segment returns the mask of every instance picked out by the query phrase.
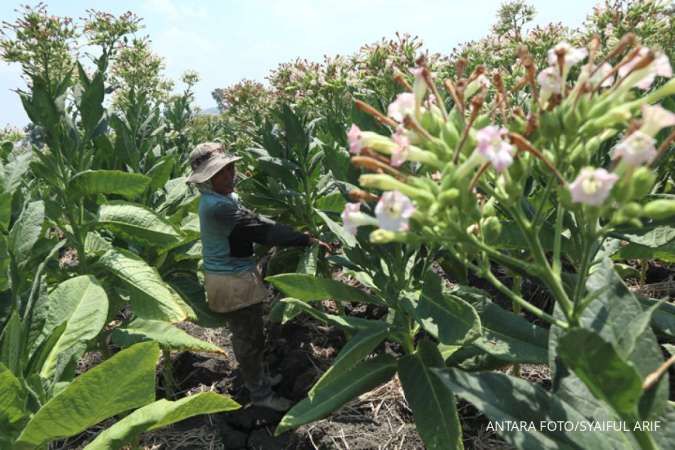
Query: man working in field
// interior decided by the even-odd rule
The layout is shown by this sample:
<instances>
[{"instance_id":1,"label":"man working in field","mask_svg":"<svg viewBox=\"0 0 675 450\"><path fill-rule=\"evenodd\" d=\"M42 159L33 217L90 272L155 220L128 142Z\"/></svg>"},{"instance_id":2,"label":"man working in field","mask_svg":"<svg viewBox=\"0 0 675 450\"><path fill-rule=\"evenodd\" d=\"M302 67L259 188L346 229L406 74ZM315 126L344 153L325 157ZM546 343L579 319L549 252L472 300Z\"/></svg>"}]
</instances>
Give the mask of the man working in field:
<instances>
[{"instance_id":1,"label":"man working in field","mask_svg":"<svg viewBox=\"0 0 675 450\"><path fill-rule=\"evenodd\" d=\"M186 182L194 183L201 193L199 212L205 276L205 287L209 309L217 313L222 313L232 334L232 346L246 386L250 393L252 403L279 411L290 409L291 402L273 392L271 388L280 381L280 376L272 378L265 374L263 359L264 349L263 310L262 306L266 293L253 256L253 243L286 246L305 246L315 244L331 249L326 243L255 214L241 205L234 191L235 175L235 161L242 158L226 154L222 143L202 143L197 146L189 156L193 173Z\"/></svg>"}]
</instances>

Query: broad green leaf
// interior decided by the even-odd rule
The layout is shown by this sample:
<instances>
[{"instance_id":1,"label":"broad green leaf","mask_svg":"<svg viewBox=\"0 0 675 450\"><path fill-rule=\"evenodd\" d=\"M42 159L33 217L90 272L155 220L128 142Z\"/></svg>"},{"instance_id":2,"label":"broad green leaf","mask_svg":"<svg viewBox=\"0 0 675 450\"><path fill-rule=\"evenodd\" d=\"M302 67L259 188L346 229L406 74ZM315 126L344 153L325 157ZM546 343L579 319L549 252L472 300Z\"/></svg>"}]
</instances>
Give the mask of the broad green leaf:
<instances>
[{"instance_id":1,"label":"broad green leaf","mask_svg":"<svg viewBox=\"0 0 675 450\"><path fill-rule=\"evenodd\" d=\"M596 398L602 399L616 411L625 420L637 420L637 404L642 394L642 381L638 373L633 366L622 359L611 344L592 331L584 329L573 329L563 336L559 342L558 354L566 365L583 381Z\"/></svg>"},{"instance_id":2,"label":"broad green leaf","mask_svg":"<svg viewBox=\"0 0 675 450\"><path fill-rule=\"evenodd\" d=\"M22 372L24 361L23 362L24 340L24 324L20 319L17 311L13 311L10 316L5 325L0 336L0 362L17 376Z\"/></svg>"},{"instance_id":3,"label":"broad green leaf","mask_svg":"<svg viewBox=\"0 0 675 450\"><path fill-rule=\"evenodd\" d=\"M632 243L620 249L614 256L614 258L623 260L628 259L635 259L650 260L655 259L670 263L675 263L675 240L673 240L659 247L653 247Z\"/></svg>"},{"instance_id":4,"label":"broad green leaf","mask_svg":"<svg viewBox=\"0 0 675 450\"><path fill-rule=\"evenodd\" d=\"M97 436L95 440L85 447L85 450L111 450L118 449L137 438L141 433L155 430L197 415L208 414L230 411L238 409L240 405L228 397L212 392L203 392L174 401L162 399L138 409L114 424Z\"/></svg>"},{"instance_id":5,"label":"broad green leaf","mask_svg":"<svg viewBox=\"0 0 675 450\"><path fill-rule=\"evenodd\" d=\"M104 290L92 275L82 275L65 281L58 285L49 295L43 331L37 341L38 345L45 339L60 325L66 322L66 327L51 349L40 371L40 376L48 380L52 378L57 365L57 360L78 347L82 348L89 341L95 338L104 326L108 311L108 299Z\"/></svg>"},{"instance_id":6,"label":"broad green leaf","mask_svg":"<svg viewBox=\"0 0 675 450\"><path fill-rule=\"evenodd\" d=\"M655 370L663 363L663 357L653 332L648 325L650 315L653 311L644 311L639 302L614 270L612 262L608 259L603 259L597 266L586 281L586 287L592 300L580 316L580 324L584 328L593 330L603 339L612 345L621 358L631 362L642 379ZM669 397L668 378L667 373L652 390L641 400L640 413L645 420L650 416L657 415L662 411Z\"/></svg>"},{"instance_id":7,"label":"broad green leaf","mask_svg":"<svg viewBox=\"0 0 675 450\"><path fill-rule=\"evenodd\" d=\"M624 237L632 243L648 247L655 248L661 247L671 241L675 240L675 227L671 226L659 226L641 235L631 234L624 235Z\"/></svg>"},{"instance_id":8,"label":"broad green leaf","mask_svg":"<svg viewBox=\"0 0 675 450\"><path fill-rule=\"evenodd\" d=\"M552 326L549 331L549 367L551 367L552 393L585 416L599 422L616 422L622 420L607 404L594 396L584 382L571 371L563 362L559 354L559 340L567 331L563 330L556 326ZM627 437L622 433L606 433L605 435L614 449L632 448L626 441ZM553 316L560 320L566 319L558 303L554 307ZM593 326L592 322L584 323L584 316L589 313L587 309L582 315L582 326ZM586 318L591 321L591 316ZM602 325L595 324L600 328Z\"/></svg>"},{"instance_id":9,"label":"broad green leaf","mask_svg":"<svg viewBox=\"0 0 675 450\"><path fill-rule=\"evenodd\" d=\"M102 103L104 98L104 85L103 74L101 71L97 71L91 81L88 80L85 72L78 62L80 77L84 86L80 101L80 114L83 124L88 135L92 134L103 114L104 110Z\"/></svg>"},{"instance_id":10,"label":"broad green leaf","mask_svg":"<svg viewBox=\"0 0 675 450\"><path fill-rule=\"evenodd\" d=\"M675 429L672 425L675 421L675 402L670 401L662 414L653 420L653 423L658 423L660 427L651 434L661 449L666 449L672 447L673 442L675 442Z\"/></svg>"},{"instance_id":11,"label":"broad green leaf","mask_svg":"<svg viewBox=\"0 0 675 450\"><path fill-rule=\"evenodd\" d=\"M22 387L20 382L7 367L0 363L0 405L3 405L0 409L0 429L5 433L15 434L20 425L20 422L29 414L25 409L26 393Z\"/></svg>"},{"instance_id":12,"label":"broad green leaf","mask_svg":"<svg viewBox=\"0 0 675 450\"><path fill-rule=\"evenodd\" d=\"M13 194L8 192L0 192L0 231L8 232L11 219L12 208Z\"/></svg>"},{"instance_id":13,"label":"broad green leaf","mask_svg":"<svg viewBox=\"0 0 675 450\"><path fill-rule=\"evenodd\" d=\"M6 239L4 235L0 234L0 292L7 290L10 286L10 273L9 275L10 257L8 251Z\"/></svg>"},{"instance_id":14,"label":"broad green leaf","mask_svg":"<svg viewBox=\"0 0 675 450\"><path fill-rule=\"evenodd\" d=\"M40 236L45 216L44 201L36 201L28 203L12 227L8 237L8 247L15 260L17 265L25 263L31 257L31 250Z\"/></svg>"},{"instance_id":15,"label":"broad green leaf","mask_svg":"<svg viewBox=\"0 0 675 450\"><path fill-rule=\"evenodd\" d=\"M289 160L267 156L263 156L256 160L259 169L275 179L282 181L286 187L293 188L298 187L299 178L295 175L299 168L296 164Z\"/></svg>"},{"instance_id":16,"label":"broad green leaf","mask_svg":"<svg viewBox=\"0 0 675 450\"><path fill-rule=\"evenodd\" d=\"M388 355L381 355L374 359L363 362L353 369L334 378L311 399L305 398L293 407L281 420L275 431L275 435L279 435L298 426L321 419L347 402L366 392L388 381L396 373L396 360Z\"/></svg>"},{"instance_id":17,"label":"broad green leaf","mask_svg":"<svg viewBox=\"0 0 675 450\"><path fill-rule=\"evenodd\" d=\"M180 226L180 230L185 233L196 236L194 237L199 239L200 233L200 225L199 218L198 214L192 213L188 213L182 221Z\"/></svg>"},{"instance_id":18,"label":"broad green leaf","mask_svg":"<svg viewBox=\"0 0 675 450\"><path fill-rule=\"evenodd\" d=\"M12 194L20 185L22 180L25 180L25 176L29 169L31 161L33 157L33 152L29 145L27 148L18 147L14 148L10 154L7 163L4 167L4 171L2 183L0 191L4 190L6 192Z\"/></svg>"},{"instance_id":19,"label":"broad green leaf","mask_svg":"<svg viewBox=\"0 0 675 450\"><path fill-rule=\"evenodd\" d=\"M167 322L155 320L146 320L138 318L130 323L127 327L115 329L111 334L111 338L114 344L124 347L130 346L135 343L147 340L152 340L160 344L162 348L179 351L187 351L225 353L223 349L214 344L193 337L181 329L174 326Z\"/></svg>"},{"instance_id":20,"label":"broad green leaf","mask_svg":"<svg viewBox=\"0 0 675 450\"><path fill-rule=\"evenodd\" d=\"M425 274L423 288L420 295L420 299L416 306L414 311L416 319L421 323L425 330L445 345L456 345L467 344L482 335L481 322L477 312L470 304L459 297L443 294L440 278L430 271Z\"/></svg>"},{"instance_id":21,"label":"broad green leaf","mask_svg":"<svg viewBox=\"0 0 675 450\"><path fill-rule=\"evenodd\" d=\"M506 429L499 435L515 448L529 450L552 449L550 450L567 449L585 450L590 449L614 449L607 438L608 435L617 434L619 439L624 440L620 432L599 433L579 430L565 431L562 426L546 426L556 422L579 424L588 422L585 416L561 399L536 385L521 379L496 372L469 373L456 369L439 369L433 368L429 371L440 380L448 389L471 403L480 411L488 417L495 426L506 422L532 424L532 427L520 427L516 429Z\"/></svg>"},{"instance_id":22,"label":"broad green leaf","mask_svg":"<svg viewBox=\"0 0 675 450\"><path fill-rule=\"evenodd\" d=\"M317 200L315 205L318 210L325 211L335 213L340 213L344 210L346 202L343 196L340 192L335 192L321 197Z\"/></svg>"},{"instance_id":23,"label":"broad green leaf","mask_svg":"<svg viewBox=\"0 0 675 450\"><path fill-rule=\"evenodd\" d=\"M180 297L173 289L162 280L156 269L150 266L142 259L129 251L121 249L111 249L100 258L98 263L120 280L130 292L130 299L134 313L140 318L154 320L165 320L171 322L179 322L195 316L194 312Z\"/></svg>"},{"instance_id":24,"label":"broad green leaf","mask_svg":"<svg viewBox=\"0 0 675 450\"><path fill-rule=\"evenodd\" d=\"M313 276L316 276L318 254L319 250L319 245L312 245L307 247L306 247L304 252L299 261L295 272Z\"/></svg>"},{"instance_id":25,"label":"broad green leaf","mask_svg":"<svg viewBox=\"0 0 675 450\"><path fill-rule=\"evenodd\" d=\"M344 227L331 219L323 212L319 210L315 209L315 211L328 227L345 246L349 248L357 246L358 242L355 237L344 229Z\"/></svg>"},{"instance_id":26,"label":"broad green leaf","mask_svg":"<svg viewBox=\"0 0 675 450\"><path fill-rule=\"evenodd\" d=\"M97 225L108 229L127 241L135 244L161 248L167 248L181 243L181 237L174 227L154 212L143 206L125 202L111 202L100 206L98 214L98 220Z\"/></svg>"},{"instance_id":27,"label":"broad green leaf","mask_svg":"<svg viewBox=\"0 0 675 450\"><path fill-rule=\"evenodd\" d=\"M413 412L416 428L423 440L427 449L431 450L454 449L463 449L462 432L457 410L455 398L451 390L444 385L430 372L430 368L423 361L419 355L406 355L398 360L398 373L408 402Z\"/></svg>"},{"instance_id":28,"label":"broad green leaf","mask_svg":"<svg viewBox=\"0 0 675 450\"><path fill-rule=\"evenodd\" d=\"M304 274L290 273L268 276L265 280L287 295L305 301L315 301L327 299L331 299L342 302L350 301L377 304L383 303L375 297L368 294L361 290L331 279L327 279Z\"/></svg>"},{"instance_id":29,"label":"broad green leaf","mask_svg":"<svg viewBox=\"0 0 675 450\"><path fill-rule=\"evenodd\" d=\"M293 306L306 313L318 320L324 323L337 326L346 331L351 332L356 332L360 330L366 330L378 327L382 323L379 321L371 320L347 316L341 316L323 313L309 304L299 299L287 297L280 300L283 303L289 306Z\"/></svg>"},{"instance_id":30,"label":"broad green leaf","mask_svg":"<svg viewBox=\"0 0 675 450\"><path fill-rule=\"evenodd\" d=\"M116 354L99 365L77 377L71 384L45 404L31 419L17 440L17 449L35 448L53 440L75 435L105 419L144 405L155 400L155 369L159 354L159 346L153 342L137 344Z\"/></svg>"},{"instance_id":31,"label":"broad green leaf","mask_svg":"<svg viewBox=\"0 0 675 450\"><path fill-rule=\"evenodd\" d=\"M169 179L173 170L175 163L175 158L170 155L166 155L151 167L146 174L146 175L152 179L149 186L152 192L163 187Z\"/></svg>"},{"instance_id":32,"label":"broad green leaf","mask_svg":"<svg viewBox=\"0 0 675 450\"><path fill-rule=\"evenodd\" d=\"M548 331L505 309L487 300L483 305L474 304L480 317L483 335L471 343L489 354L504 361L539 364L546 364L548 360L547 344L548 340Z\"/></svg>"},{"instance_id":33,"label":"broad green leaf","mask_svg":"<svg viewBox=\"0 0 675 450\"><path fill-rule=\"evenodd\" d=\"M667 336L671 341L675 341L675 305L672 303L663 303L653 313L651 325L657 333ZM652 307L658 303L656 300L638 296L638 299L642 307L645 309Z\"/></svg>"},{"instance_id":34,"label":"broad green leaf","mask_svg":"<svg viewBox=\"0 0 675 450\"><path fill-rule=\"evenodd\" d=\"M75 175L69 182L69 189L76 195L116 194L131 199L144 193L150 183L151 179L145 175L114 170L86 170Z\"/></svg>"},{"instance_id":35,"label":"broad green leaf","mask_svg":"<svg viewBox=\"0 0 675 450\"><path fill-rule=\"evenodd\" d=\"M318 391L330 384L331 380L352 369L363 360L387 337L389 330L385 323L381 323L380 326L374 327L370 329L362 330L352 337L340 351L332 365L319 379L309 391L308 396L310 399L314 397Z\"/></svg>"},{"instance_id":36,"label":"broad green leaf","mask_svg":"<svg viewBox=\"0 0 675 450\"><path fill-rule=\"evenodd\" d=\"M97 256L101 255L112 248L112 244L102 237L99 233L95 232L88 232L85 238L84 247L86 255L93 255Z\"/></svg>"}]
</instances>

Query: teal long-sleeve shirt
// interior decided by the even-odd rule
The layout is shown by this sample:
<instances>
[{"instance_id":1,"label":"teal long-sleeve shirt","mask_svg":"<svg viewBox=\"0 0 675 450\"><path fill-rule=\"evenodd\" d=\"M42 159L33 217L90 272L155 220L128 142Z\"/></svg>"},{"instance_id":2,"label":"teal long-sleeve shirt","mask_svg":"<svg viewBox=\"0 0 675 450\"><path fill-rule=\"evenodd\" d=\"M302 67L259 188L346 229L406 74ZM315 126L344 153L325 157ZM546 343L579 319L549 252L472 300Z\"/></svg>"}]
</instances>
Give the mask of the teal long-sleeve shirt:
<instances>
[{"instance_id":1,"label":"teal long-sleeve shirt","mask_svg":"<svg viewBox=\"0 0 675 450\"><path fill-rule=\"evenodd\" d=\"M199 208L200 226L204 264L204 271L215 273L237 273L255 270L256 263L253 254L253 242L268 245L295 246L305 246L309 244L309 236L295 231L289 227L275 222L255 214L242 206L236 194L221 195L216 193L208 192L201 194Z\"/></svg>"}]
</instances>

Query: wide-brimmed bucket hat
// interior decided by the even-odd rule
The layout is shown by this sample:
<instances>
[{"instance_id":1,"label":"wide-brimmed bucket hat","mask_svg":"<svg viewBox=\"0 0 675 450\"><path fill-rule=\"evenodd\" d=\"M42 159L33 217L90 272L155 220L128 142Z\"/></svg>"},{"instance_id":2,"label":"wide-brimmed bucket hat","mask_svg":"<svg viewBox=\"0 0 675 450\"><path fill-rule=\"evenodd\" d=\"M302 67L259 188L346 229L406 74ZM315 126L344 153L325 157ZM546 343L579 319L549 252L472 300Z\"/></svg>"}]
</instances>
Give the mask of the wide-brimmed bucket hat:
<instances>
[{"instance_id":1,"label":"wide-brimmed bucket hat","mask_svg":"<svg viewBox=\"0 0 675 450\"><path fill-rule=\"evenodd\" d=\"M187 180L188 183L202 183L208 180L214 175L227 165L241 159L241 157L228 154L225 150L223 144L214 142L205 142L196 146L190 155L190 161L192 169L192 173Z\"/></svg>"}]
</instances>

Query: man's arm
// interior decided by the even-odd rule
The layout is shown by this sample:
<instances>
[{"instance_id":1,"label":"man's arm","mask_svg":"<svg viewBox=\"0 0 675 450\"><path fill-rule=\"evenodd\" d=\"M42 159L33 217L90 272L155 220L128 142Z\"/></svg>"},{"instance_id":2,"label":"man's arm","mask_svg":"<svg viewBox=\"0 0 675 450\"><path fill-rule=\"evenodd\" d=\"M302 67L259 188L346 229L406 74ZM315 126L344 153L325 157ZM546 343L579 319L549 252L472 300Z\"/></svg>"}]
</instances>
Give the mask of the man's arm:
<instances>
[{"instance_id":1,"label":"man's arm","mask_svg":"<svg viewBox=\"0 0 675 450\"><path fill-rule=\"evenodd\" d=\"M306 246L312 244L312 239L309 235L295 231L294 229L290 227L259 216L245 208L239 208L236 213L236 223L229 237L230 249L231 256L238 257L244 257L253 255L253 243L272 246Z\"/></svg>"}]
</instances>

